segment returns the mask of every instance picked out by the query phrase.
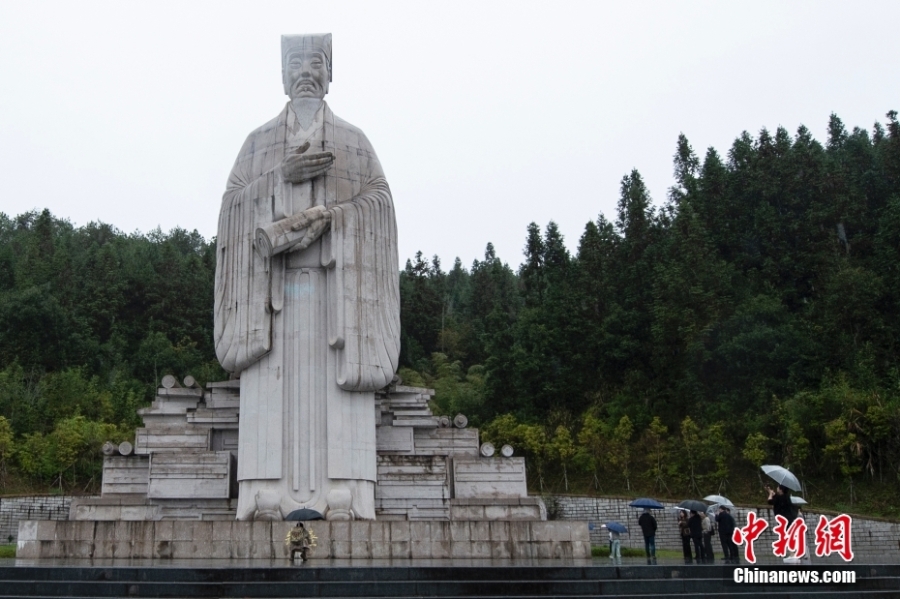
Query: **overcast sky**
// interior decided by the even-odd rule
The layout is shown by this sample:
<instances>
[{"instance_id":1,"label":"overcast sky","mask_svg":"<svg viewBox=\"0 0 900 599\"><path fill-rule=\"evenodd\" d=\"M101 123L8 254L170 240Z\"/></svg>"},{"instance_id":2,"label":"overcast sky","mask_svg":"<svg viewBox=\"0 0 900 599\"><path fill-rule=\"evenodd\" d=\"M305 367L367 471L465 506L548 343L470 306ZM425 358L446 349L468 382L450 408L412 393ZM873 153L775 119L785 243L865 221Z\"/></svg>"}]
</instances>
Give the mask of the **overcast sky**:
<instances>
[{"instance_id":1,"label":"overcast sky","mask_svg":"<svg viewBox=\"0 0 900 599\"><path fill-rule=\"evenodd\" d=\"M333 32L334 79L327 100L336 114L364 130L378 153L393 192L398 221L401 264L418 250L441 257L446 269L458 255L468 267L492 241L500 257L515 267L521 262L527 223L557 221L573 252L586 223L601 214L614 221L621 178L635 167L643 174L656 204L661 204L672 181L672 159L678 134L684 132L700 156L712 145L724 156L739 133L783 126L793 133L803 123L822 141L830 113L837 113L848 127L869 128L889 110L900 109L900 79L897 75L899 2L462 2L304 2L34 2L1 0L0 13L0 211L13 215L43 207L79 226L98 219L127 232L181 227L213 237L227 174L247 133L275 116L285 103L280 72L280 33Z\"/></svg>"}]
</instances>

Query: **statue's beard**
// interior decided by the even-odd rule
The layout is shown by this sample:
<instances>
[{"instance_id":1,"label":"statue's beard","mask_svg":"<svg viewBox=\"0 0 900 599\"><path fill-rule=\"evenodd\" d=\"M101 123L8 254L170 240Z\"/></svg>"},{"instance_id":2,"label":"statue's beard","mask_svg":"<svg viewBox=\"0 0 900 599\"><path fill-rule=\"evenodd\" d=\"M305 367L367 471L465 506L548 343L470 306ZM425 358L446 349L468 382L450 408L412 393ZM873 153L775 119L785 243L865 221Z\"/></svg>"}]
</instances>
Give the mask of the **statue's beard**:
<instances>
[{"instance_id":1,"label":"statue's beard","mask_svg":"<svg viewBox=\"0 0 900 599\"><path fill-rule=\"evenodd\" d=\"M304 130L308 130L315 118L317 112L323 101L323 98L293 98L291 102L296 116L300 125Z\"/></svg>"}]
</instances>

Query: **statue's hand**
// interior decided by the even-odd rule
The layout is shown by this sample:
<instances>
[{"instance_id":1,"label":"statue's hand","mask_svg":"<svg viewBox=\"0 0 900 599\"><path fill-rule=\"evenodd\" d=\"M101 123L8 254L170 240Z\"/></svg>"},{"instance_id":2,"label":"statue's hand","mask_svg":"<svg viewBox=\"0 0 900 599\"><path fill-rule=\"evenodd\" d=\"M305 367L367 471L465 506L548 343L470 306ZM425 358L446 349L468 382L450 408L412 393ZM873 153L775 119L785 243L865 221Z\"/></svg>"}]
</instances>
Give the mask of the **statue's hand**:
<instances>
[{"instance_id":1,"label":"statue's hand","mask_svg":"<svg viewBox=\"0 0 900 599\"><path fill-rule=\"evenodd\" d=\"M324 174L332 165L335 159L331 152L321 152L308 155L304 154L311 144L307 142L283 159L279 167L284 180L294 183L299 183L313 179Z\"/></svg>"},{"instance_id":2,"label":"statue's hand","mask_svg":"<svg viewBox=\"0 0 900 599\"><path fill-rule=\"evenodd\" d=\"M326 230L330 224L331 220L331 212L324 211L319 213L310 223L306 229L305 237L293 248L297 250L302 250L306 248L320 237Z\"/></svg>"}]
</instances>

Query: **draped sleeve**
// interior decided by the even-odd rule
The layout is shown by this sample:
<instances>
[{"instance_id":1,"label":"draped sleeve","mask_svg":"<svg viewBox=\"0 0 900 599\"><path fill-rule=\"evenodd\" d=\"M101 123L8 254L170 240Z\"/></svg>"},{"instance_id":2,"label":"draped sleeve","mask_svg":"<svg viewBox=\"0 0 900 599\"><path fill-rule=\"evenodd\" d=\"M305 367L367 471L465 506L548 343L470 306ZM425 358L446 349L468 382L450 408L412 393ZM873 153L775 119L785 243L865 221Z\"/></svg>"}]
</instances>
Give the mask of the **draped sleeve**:
<instances>
[{"instance_id":1,"label":"draped sleeve","mask_svg":"<svg viewBox=\"0 0 900 599\"><path fill-rule=\"evenodd\" d=\"M223 368L230 372L240 372L271 350L271 298L266 298L271 289L271 273L276 264L262 258L252 247L256 227L273 222L273 191L277 182L274 170L283 157L283 140L286 109L279 116L249 135L240 152L231 171L221 207L218 226L214 306L214 338L216 354Z\"/></svg>"},{"instance_id":2,"label":"draped sleeve","mask_svg":"<svg viewBox=\"0 0 900 599\"><path fill-rule=\"evenodd\" d=\"M332 217L329 251L323 254L323 262L334 264L332 274L329 278L329 303L336 310L330 310L329 327L329 344L338 354L338 385L345 390L360 391L374 391L390 383L398 366L400 344L399 269L396 222L391 193L380 163L369 141L361 131L335 118L337 124L333 130L338 161L335 177L359 178L359 192L350 200L329 207ZM334 185L340 190L341 180ZM347 148L347 155L343 155L342 148Z\"/></svg>"}]
</instances>

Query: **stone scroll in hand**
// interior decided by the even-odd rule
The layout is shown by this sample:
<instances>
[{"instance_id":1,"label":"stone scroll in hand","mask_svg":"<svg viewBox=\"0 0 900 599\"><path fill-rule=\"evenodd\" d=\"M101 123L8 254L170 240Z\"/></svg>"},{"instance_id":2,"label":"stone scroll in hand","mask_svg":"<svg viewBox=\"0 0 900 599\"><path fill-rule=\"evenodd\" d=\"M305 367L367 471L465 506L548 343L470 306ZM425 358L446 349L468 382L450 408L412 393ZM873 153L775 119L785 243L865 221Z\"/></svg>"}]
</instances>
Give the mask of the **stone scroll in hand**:
<instances>
[{"instance_id":1,"label":"stone scroll in hand","mask_svg":"<svg viewBox=\"0 0 900 599\"><path fill-rule=\"evenodd\" d=\"M316 206L308 210L282 219L264 227L257 228L255 238L256 251L265 259L266 259L295 247L305 239L309 228L312 224L325 216L326 207L322 206Z\"/></svg>"}]
</instances>

